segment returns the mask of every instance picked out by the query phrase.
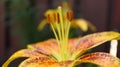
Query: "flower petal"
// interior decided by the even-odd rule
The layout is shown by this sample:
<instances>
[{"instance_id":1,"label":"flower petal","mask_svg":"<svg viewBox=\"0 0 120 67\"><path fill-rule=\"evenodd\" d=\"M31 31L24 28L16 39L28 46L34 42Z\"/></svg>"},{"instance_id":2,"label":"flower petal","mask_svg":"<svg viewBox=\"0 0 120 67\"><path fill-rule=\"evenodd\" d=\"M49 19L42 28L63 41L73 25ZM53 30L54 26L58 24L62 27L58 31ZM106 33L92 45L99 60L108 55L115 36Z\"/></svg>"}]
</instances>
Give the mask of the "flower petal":
<instances>
[{"instance_id":1,"label":"flower petal","mask_svg":"<svg viewBox=\"0 0 120 67\"><path fill-rule=\"evenodd\" d=\"M47 26L47 22L48 23L46 19L45 19L41 21L38 26L38 30L41 31L45 26L46 24Z\"/></svg>"},{"instance_id":2,"label":"flower petal","mask_svg":"<svg viewBox=\"0 0 120 67\"><path fill-rule=\"evenodd\" d=\"M80 18L81 19L75 19L71 22L71 26L75 28L77 27L81 29L81 30L85 32L89 30L87 29L90 28L90 30L95 31L96 31L96 27L88 21L84 19Z\"/></svg>"},{"instance_id":3,"label":"flower petal","mask_svg":"<svg viewBox=\"0 0 120 67\"><path fill-rule=\"evenodd\" d=\"M24 49L20 50L16 52L4 63L2 67L8 67L9 63L18 58L23 57L31 57L35 56L46 57L46 56L39 53L33 50L27 49Z\"/></svg>"},{"instance_id":4,"label":"flower petal","mask_svg":"<svg viewBox=\"0 0 120 67\"><path fill-rule=\"evenodd\" d=\"M33 45L29 45L29 47L31 47L37 51L47 55L50 55L56 58L56 57L59 58L60 58L59 52L60 54L59 50L58 45L55 39L50 39L48 40L34 44Z\"/></svg>"},{"instance_id":5,"label":"flower petal","mask_svg":"<svg viewBox=\"0 0 120 67\"><path fill-rule=\"evenodd\" d=\"M96 27L88 21L87 23L89 28L91 29L89 30L96 31L97 31Z\"/></svg>"},{"instance_id":6,"label":"flower petal","mask_svg":"<svg viewBox=\"0 0 120 67\"><path fill-rule=\"evenodd\" d=\"M51 58L45 57L41 58L43 57L31 57L33 58L29 58L21 63L19 66L20 67L70 67L70 65L72 62L73 61L68 61L64 62L66 61L62 62L58 62Z\"/></svg>"},{"instance_id":7,"label":"flower petal","mask_svg":"<svg viewBox=\"0 0 120 67\"><path fill-rule=\"evenodd\" d=\"M74 27L79 27L81 30L86 32L88 29L88 25L86 21L82 19L75 19L77 20L73 20L71 23L71 26Z\"/></svg>"},{"instance_id":8,"label":"flower petal","mask_svg":"<svg viewBox=\"0 0 120 67\"><path fill-rule=\"evenodd\" d=\"M116 58L118 57L113 57L113 56L107 53L97 52L95 53L93 53L82 56L79 60L79 61L76 62L79 63L87 63L85 62L90 63L96 64L102 67L120 67L120 59Z\"/></svg>"},{"instance_id":9,"label":"flower petal","mask_svg":"<svg viewBox=\"0 0 120 67\"><path fill-rule=\"evenodd\" d=\"M84 37L82 38L77 39L75 41L73 41L72 48L68 48L71 49L72 51L70 51L71 54L72 56L71 59L74 59L80 56L79 56L88 50L94 47L95 47L107 41L120 37L120 34L116 32L113 32L111 31L111 32L101 32L101 33L95 33L95 34L91 34ZM69 47L71 44L69 44ZM72 43L72 42L71 42ZM72 49L73 48L73 49Z\"/></svg>"}]
</instances>

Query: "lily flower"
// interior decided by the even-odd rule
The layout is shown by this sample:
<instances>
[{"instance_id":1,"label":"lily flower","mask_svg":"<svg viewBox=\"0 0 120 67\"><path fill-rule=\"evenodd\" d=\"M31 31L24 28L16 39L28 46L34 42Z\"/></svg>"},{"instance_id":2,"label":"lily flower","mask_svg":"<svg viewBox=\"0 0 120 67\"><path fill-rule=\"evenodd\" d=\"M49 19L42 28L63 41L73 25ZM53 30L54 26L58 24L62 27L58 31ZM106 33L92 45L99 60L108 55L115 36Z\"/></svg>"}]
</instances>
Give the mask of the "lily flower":
<instances>
[{"instance_id":1,"label":"lily flower","mask_svg":"<svg viewBox=\"0 0 120 67\"><path fill-rule=\"evenodd\" d=\"M79 38L68 39L69 32L70 26L72 19L73 15L72 11L66 11L66 13L63 12L61 8L62 7L57 7L59 8L52 13L46 13L47 20L51 26L52 29L56 38L57 39L51 39L41 42L36 43L34 44L28 45L28 47L27 49L23 49L16 52L4 63L2 67L8 67L9 64L14 60L21 57L28 57L27 59L20 63L19 67L74 67L79 64L84 63L92 63L102 67L120 67L120 59L109 54L110 53L98 52L86 54L83 53L87 52L90 49L95 47L108 41L116 39L117 40L119 40L120 38L120 33L111 31L105 32L100 32L92 34L87 35Z\"/></svg>"}]
</instances>

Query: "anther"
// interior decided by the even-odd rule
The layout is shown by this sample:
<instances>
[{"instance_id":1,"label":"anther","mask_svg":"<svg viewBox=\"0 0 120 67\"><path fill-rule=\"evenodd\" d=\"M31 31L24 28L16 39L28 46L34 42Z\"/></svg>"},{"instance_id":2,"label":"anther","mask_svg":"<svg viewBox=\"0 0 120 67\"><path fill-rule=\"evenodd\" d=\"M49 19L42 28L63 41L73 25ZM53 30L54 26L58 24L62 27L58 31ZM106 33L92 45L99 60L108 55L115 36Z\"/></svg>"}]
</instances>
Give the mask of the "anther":
<instances>
[{"instance_id":1,"label":"anther","mask_svg":"<svg viewBox=\"0 0 120 67\"><path fill-rule=\"evenodd\" d=\"M73 12L72 11L68 11L67 14L67 19L70 21L72 21L73 17Z\"/></svg>"},{"instance_id":2,"label":"anther","mask_svg":"<svg viewBox=\"0 0 120 67\"><path fill-rule=\"evenodd\" d=\"M47 20L49 24L51 22L49 13L47 16Z\"/></svg>"},{"instance_id":3,"label":"anther","mask_svg":"<svg viewBox=\"0 0 120 67\"><path fill-rule=\"evenodd\" d=\"M57 22L60 23L60 16L58 12L57 15Z\"/></svg>"},{"instance_id":4,"label":"anther","mask_svg":"<svg viewBox=\"0 0 120 67\"><path fill-rule=\"evenodd\" d=\"M55 12L53 15L54 19L54 23L55 22L57 21L57 17Z\"/></svg>"}]
</instances>

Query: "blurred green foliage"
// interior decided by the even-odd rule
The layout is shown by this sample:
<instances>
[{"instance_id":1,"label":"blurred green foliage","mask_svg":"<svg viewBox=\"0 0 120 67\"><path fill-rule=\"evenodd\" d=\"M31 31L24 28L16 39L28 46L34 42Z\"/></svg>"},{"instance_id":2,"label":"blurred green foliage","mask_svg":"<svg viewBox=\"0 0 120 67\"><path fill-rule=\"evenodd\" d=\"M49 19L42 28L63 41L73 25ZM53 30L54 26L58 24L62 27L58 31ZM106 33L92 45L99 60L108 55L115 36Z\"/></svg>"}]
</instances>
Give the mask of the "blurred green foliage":
<instances>
[{"instance_id":1,"label":"blurred green foliage","mask_svg":"<svg viewBox=\"0 0 120 67\"><path fill-rule=\"evenodd\" d=\"M16 26L12 29L12 33L14 36L21 37L22 39L23 45L28 45L26 44L33 43L38 42L38 41L47 39L51 37L52 37L51 32L52 31L47 30L49 29L48 27L50 26L47 26L47 29L44 29L43 31L39 32L37 30L36 14L36 8L32 5L31 5L29 0L11 0L11 26Z\"/></svg>"}]
</instances>

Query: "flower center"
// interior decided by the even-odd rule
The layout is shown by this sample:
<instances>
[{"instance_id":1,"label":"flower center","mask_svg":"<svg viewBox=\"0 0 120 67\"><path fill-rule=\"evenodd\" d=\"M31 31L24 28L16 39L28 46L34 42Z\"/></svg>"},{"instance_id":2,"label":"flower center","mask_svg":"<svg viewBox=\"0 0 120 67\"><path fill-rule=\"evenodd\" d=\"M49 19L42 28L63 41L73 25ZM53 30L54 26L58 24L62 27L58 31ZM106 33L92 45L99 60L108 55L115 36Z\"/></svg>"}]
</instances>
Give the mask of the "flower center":
<instances>
[{"instance_id":1,"label":"flower center","mask_svg":"<svg viewBox=\"0 0 120 67\"><path fill-rule=\"evenodd\" d=\"M72 20L73 16L73 12L70 10L64 10L60 7L59 6L57 10L54 10L48 13L46 13L47 20L50 24L53 31L58 44L60 51L60 53L61 61L68 60L70 55L69 56L68 45L68 40L70 25L72 23L70 23Z\"/></svg>"}]
</instances>

